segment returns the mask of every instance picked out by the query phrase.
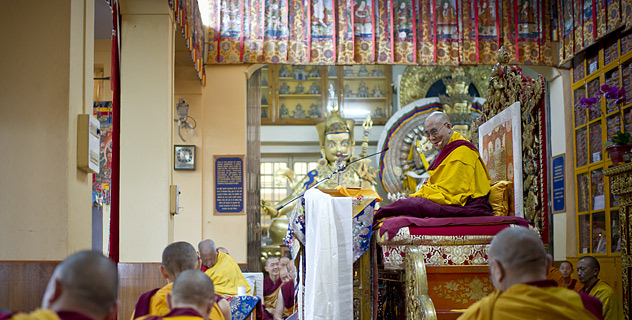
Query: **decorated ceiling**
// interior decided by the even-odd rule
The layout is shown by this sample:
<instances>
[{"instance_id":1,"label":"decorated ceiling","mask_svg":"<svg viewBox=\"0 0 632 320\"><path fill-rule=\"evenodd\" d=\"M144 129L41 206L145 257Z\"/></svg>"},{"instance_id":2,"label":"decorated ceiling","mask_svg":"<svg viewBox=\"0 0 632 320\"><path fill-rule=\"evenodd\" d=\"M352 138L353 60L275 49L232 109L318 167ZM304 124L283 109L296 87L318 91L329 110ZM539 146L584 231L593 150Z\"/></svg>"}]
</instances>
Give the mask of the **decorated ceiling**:
<instances>
[{"instance_id":1,"label":"decorated ceiling","mask_svg":"<svg viewBox=\"0 0 632 320\"><path fill-rule=\"evenodd\" d=\"M203 78L205 64L229 64L252 63L338 65L360 64L457 65L494 64L497 49L502 45L511 53L512 63L542 65L559 65L614 30L629 29L632 25L632 0L380 0L210 0L210 26L203 27L196 0L169 0L189 46L198 74Z\"/></svg>"}]
</instances>

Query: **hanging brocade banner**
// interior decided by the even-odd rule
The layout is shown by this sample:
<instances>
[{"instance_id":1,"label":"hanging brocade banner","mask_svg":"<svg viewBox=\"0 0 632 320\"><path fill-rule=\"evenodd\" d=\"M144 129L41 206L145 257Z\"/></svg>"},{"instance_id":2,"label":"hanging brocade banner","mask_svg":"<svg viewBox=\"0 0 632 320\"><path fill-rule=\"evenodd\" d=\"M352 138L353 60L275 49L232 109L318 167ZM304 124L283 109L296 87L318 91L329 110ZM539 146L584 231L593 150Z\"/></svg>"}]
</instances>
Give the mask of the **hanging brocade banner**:
<instances>
[{"instance_id":1,"label":"hanging brocade banner","mask_svg":"<svg viewBox=\"0 0 632 320\"><path fill-rule=\"evenodd\" d=\"M574 0L574 10L575 30L575 34L574 41L575 39L574 48L574 53L578 53L583 50L584 46L583 47L584 42L583 27L584 24L583 3L586 0Z\"/></svg>"},{"instance_id":2,"label":"hanging brocade banner","mask_svg":"<svg viewBox=\"0 0 632 320\"><path fill-rule=\"evenodd\" d=\"M197 0L170 0L169 4L174 13L175 19L179 25L187 46L191 53L191 58L193 61L196 72L203 86L206 82L205 67L205 61L204 53L206 37Z\"/></svg>"},{"instance_id":3,"label":"hanging brocade banner","mask_svg":"<svg viewBox=\"0 0 632 320\"><path fill-rule=\"evenodd\" d=\"M459 64L459 47L461 38L460 34L462 18L459 9L462 5L460 0L431 0L427 1L420 1L420 7L422 31L420 57L420 63L424 65L438 64L441 65L455 65Z\"/></svg>"},{"instance_id":4,"label":"hanging brocade banner","mask_svg":"<svg viewBox=\"0 0 632 320\"><path fill-rule=\"evenodd\" d=\"M560 16L559 20L561 41L560 42L560 53L559 57L560 63L564 63L572 58L574 53L574 42L576 24L574 17L574 5L573 7L574 0L559 0Z\"/></svg>"},{"instance_id":5,"label":"hanging brocade banner","mask_svg":"<svg viewBox=\"0 0 632 320\"><path fill-rule=\"evenodd\" d=\"M493 64L495 52L502 44L511 48L514 58L513 63L551 65L551 1L573 2L561 0L529 1L525 0L210 0L211 12L209 29L207 33L207 64L270 63L305 65L393 64L409 65L414 64L429 65Z\"/></svg>"},{"instance_id":6,"label":"hanging brocade banner","mask_svg":"<svg viewBox=\"0 0 632 320\"><path fill-rule=\"evenodd\" d=\"M622 16L622 11L623 13L622 6L623 2L629 2L626 0L599 0L600 4L605 2L605 8L603 8L603 15L607 17L607 31L604 32L604 35L617 29L622 26L623 21Z\"/></svg>"},{"instance_id":7,"label":"hanging brocade banner","mask_svg":"<svg viewBox=\"0 0 632 320\"><path fill-rule=\"evenodd\" d=\"M596 34L596 12L594 4L595 0L583 0L582 13L582 18L583 24L582 28L583 32L582 36L583 38L583 49L589 46L595 42Z\"/></svg>"},{"instance_id":8,"label":"hanging brocade banner","mask_svg":"<svg viewBox=\"0 0 632 320\"><path fill-rule=\"evenodd\" d=\"M502 40L499 32L501 23L501 16L497 13L502 12L501 7L501 2L498 0L470 0L464 3L463 18L465 22L464 27L464 39L462 49L461 59L463 63L472 64L494 64L496 61L496 53Z\"/></svg>"},{"instance_id":9,"label":"hanging brocade banner","mask_svg":"<svg viewBox=\"0 0 632 320\"><path fill-rule=\"evenodd\" d=\"M620 0L620 9L621 15L623 19L621 23L625 25L623 32L626 32L632 29L632 0Z\"/></svg>"},{"instance_id":10,"label":"hanging brocade banner","mask_svg":"<svg viewBox=\"0 0 632 320\"><path fill-rule=\"evenodd\" d=\"M550 8L549 0L541 1L515 0L508 3L507 1L503 2L503 19L504 45L511 54L513 59L511 63L542 64L553 64L550 39L551 25L549 11L547 8Z\"/></svg>"}]
</instances>

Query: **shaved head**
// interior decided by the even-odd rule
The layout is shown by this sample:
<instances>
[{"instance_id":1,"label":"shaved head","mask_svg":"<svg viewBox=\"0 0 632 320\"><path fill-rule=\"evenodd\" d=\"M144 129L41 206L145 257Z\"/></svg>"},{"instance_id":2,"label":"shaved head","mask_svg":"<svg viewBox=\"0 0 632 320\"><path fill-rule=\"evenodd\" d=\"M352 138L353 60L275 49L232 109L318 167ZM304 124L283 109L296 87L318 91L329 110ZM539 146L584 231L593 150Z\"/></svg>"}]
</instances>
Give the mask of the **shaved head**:
<instances>
[{"instance_id":1,"label":"shaved head","mask_svg":"<svg viewBox=\"0 0 632 320\"><path fill-rule=\"evenodd\" d=\"M426 118L426 122L429 119L443 123L448 122L446 123L451 123L449 117L444 112L438 111L434 111Z\"/></svg>"},{"instance_id":2,"label":"shaved head","mask_svg":"<svg viewBox=\"0 0 632 320\"><path fill-rule=\"evenodd\" d=\"M547 265L551 259L547 254L540 238L536 232L524 227L507 227L494 236L489 249L490 273L492 277L492 281L497 289L504 291L514 284L546 279Z\"/></svg>"},{"instance_id":3,"label":"shaved head","mask_svg":"<svg viewBox=\"0 0 632 320\"><path fill-rule=\"evenodd\" d=\"M530 270L539 269L546 270L546 259L547 255L542 242L536 232L524 227L509 227L504 229L495 236L490 244L489 255L502 262L503 266L509 269L521 272L529 272Z\"/></svg>"},{"instance_id":4,"label":"shaved head","mask_svg":"<svg viewBox=\"0 0 632 320\"><path fill-rule=\"evenodd\" d=\"M218 255L214 241L210 239L206 239L198 242L198 248L199 256L201 260L203 266L210 268L214 266L217 263Z\"/></svg>"},{"instance_id":5,"label":"shaved head","mask_svg":"<svg viewBox=\"0 0 632 320\"><path fill-rule=\"evenodd\" d=\"M204 273L198 270L187 270L182 272L176 277L172 290L172 302L175 308L181 305L189 305L191 304L202 307L206 306L211 300L215 298L214 287L213 283L209 277Z\"/></svg>"},{"instance_id":6,"label":"shaved head","mask_svg":"<svg viewBox=\"0 0 632 320\"><path fill-rule=\"evenodd\" d=\"M205 239L205 240L200 241L198 245L198 249L200 253L206 253L212 251L216 251L216 246L213 240L209 239Z\"/></svg>"},{"instance_id":7,"label":"shaved head","mask_svg":"<svg viewBox=\"0 0 632 320\"><path fill-rule=\"evenodd\" d=\"M198 265L198 257L195 248L190 244L186 242L176 242L167 246L164 250L162 256L162 265L166 271L175 277L180 273L186 270L192 269L196 269Z\"/></svg>"},{"instance_id":8,"label":"shaved head","mask_svg":"<svg viewBox=\"0 0 632 320\"><path fill-rule=\"evenodd\" d=\"M591 256L584 256L577 261L584 261L590 266L595 269L600 269L600 264L597 259Z\"/></svg>"},{"instance_id":9,"label":"shaved head","mask_svg":"<svg viewBox=\"0 0 632 320\"><path fill-rule=\"evenodd\" d=\"M587 287L591 287L594 283L598 281L598 275L600 271L600 265L596 258L590 256L586 256L579 259L577 263L577 274L580 281L582 283Z\"/></svg>"},{"instance_id":10,"label":"shaved head","mask_svg":"<svg viewBox=\"0 0 632 320\"><path fill-rule=\"evenodd\" d=\"M115 310L118 292L118 273L116 264L101 253L96 251L81 251L72 255L57 266L48 284L42 304L42 308L56 311L61 310L82 312L89 312L97 319L103 319L109 313Z\"/></svg>"}]
</instances>

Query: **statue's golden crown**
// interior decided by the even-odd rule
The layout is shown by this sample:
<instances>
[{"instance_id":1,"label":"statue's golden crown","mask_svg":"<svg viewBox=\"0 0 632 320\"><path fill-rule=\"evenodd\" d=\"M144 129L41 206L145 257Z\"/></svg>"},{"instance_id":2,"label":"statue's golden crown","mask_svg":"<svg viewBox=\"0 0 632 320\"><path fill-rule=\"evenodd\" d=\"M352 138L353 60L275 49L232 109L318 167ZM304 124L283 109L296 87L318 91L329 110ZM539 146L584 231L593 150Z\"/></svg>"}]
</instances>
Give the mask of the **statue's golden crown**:
<instances>
[{"instance_id":1,"label":"statue's golden crown","mask_svg":"<svg viewBox=\"0 0 632 320\"><path fill-rule=\"evenodd\" d=\"M335 133L339 133L348 132L350 135L351 141L353 141L354 120L350 119L345 119L340 116L339 111L335 110L330 112L330 114L325 121L317 124L317 129L321 146L324 144L324 139L326 134Z\"/></svg>"}]
</instances>

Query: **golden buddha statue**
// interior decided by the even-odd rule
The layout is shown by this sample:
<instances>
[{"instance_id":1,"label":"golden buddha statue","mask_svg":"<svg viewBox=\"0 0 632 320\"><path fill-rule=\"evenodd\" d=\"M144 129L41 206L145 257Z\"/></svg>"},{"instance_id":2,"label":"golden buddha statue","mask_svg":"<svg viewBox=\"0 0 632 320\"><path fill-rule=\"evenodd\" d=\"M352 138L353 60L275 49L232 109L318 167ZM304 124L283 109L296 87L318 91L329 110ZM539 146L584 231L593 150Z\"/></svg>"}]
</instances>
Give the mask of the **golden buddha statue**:
<instances>
[{"instance_id":1,"label":"golden buddha statue","mask_svg":"<svg viewBox=\"0 0 632 320\"><path fill-rule=\"evenodd\" d=\"M284 204L315 184L329 176L338 169L338 165L345 165L354 160L367 155L366 150L368 146L368 135L372 127L372 123L369 118L363 123L364 135L361 152L358 158L353 156L355 145L354 134L354 120L341 118L338 111L332 111L325 121L316 125L319 136L319 140L321 155L317 168L309 173L302 179L295 182L291 178L294 174L291 170L287 169L282 173L291 184L291 193L277 204ZM319 185L318 189L332 189L339 185L346 187L351 187L367 189L374 189L376 172L374 167L369 167L370 159L364 159L351 164L341 173L335 175L329 180ZM274 219L269 228L269 232L272 239L272 245L280 245L286 232L288 223L287 216L294 209L295 201L278 210L268 201L262 199L262 210Z\"/></svg>"}]
</instances>

